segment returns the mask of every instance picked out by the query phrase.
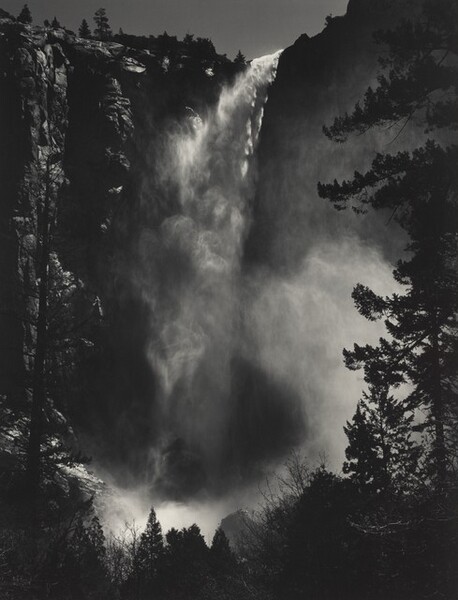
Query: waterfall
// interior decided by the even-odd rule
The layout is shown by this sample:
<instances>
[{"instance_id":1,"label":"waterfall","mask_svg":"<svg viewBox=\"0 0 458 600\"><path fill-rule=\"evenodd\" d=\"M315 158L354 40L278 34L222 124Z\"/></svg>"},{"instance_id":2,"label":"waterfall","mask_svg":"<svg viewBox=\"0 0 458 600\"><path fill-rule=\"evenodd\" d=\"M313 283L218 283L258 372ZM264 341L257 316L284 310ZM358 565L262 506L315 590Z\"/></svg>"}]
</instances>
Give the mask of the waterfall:
<instances>
[{"instance_id":1,"label":"waterfall","mask_svg":"<svg viewBox=\"0 0 458 600\"><path fill-rule=\"evenodd\" d=\"M114 483L115 497L108 520L121 526L125 519L145 520L152 503L164 527L199 523L209 535L225 515L243 506L253 506L258 500L260 482L270 470L281 471L281 463L293 448L306 452L312 463L328 451L335 468L339 467L345 441L342 425L349 418L362 388L360 380L344 367L340 351L357 340L376 343L384 325L370 329L354 308L351 294L356 272L363 282L383 295L392 291L391 269L377 248L371 248L350 234L345 224L331 236L314 228L324 213L311 190L317 178L307 165L311 142L322 161L327 156L315 138L295 140L299 154L286 161L284 149L273 148L272 163L280 163L274 174L257 181L256 149L270 84L274 81L280 53L254 60L247 69L221 91L218 102L200 115L190 108L182 121L170 123L154 140L149 172L144 173L140 232L134 265L129 264L129 277L135 292L143 298L139 320L145 328L145 355L155 383L154 393L140 396L142 419L150 419L139 437L137 455L144 480L127 481L122 489ZM256 190L267 213L279 247L301 246L302 257L291 270L269 268L261 262L244 262L245 240L254 230L251 202ZM128 441L136 445L135 431L144 425L133 412ZM283 177L278 186L271 184L278 173ZM147 400L149 413L143 409Z\"/></svg>"},{"instance_id":2,"label":"waterfall","mask_svg":"<svg viewBox=\"0 0 458 600\"><path fill-rule=\"evenodd\" d=\"M207 476L215 477L231 408L231 361L238 343L237 337L242 249L250 222L250 202L254 189L254 154L260 130L269 87L275 76L280 52L251 61L248 68L222 90L217 104L201 117L189 108L187 118L166 135L157 169L160 189L173 196L174 211L143 235L144 256L149 280L142 291L151 308L148 359L157 381L156 416L160 436L151 449L150 484L167 495L193 493L202 487Z\"/></svg>"}]
</instances>

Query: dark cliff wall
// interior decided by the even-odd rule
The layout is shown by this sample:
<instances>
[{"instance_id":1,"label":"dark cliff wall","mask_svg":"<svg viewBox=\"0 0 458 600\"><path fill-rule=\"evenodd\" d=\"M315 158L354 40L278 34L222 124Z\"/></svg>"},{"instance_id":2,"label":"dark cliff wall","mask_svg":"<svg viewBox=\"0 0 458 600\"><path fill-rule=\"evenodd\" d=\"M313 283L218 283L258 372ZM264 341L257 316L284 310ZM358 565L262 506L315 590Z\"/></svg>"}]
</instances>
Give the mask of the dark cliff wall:
<instances>
[{"instance_id":1,"label":"dark cliff wall","mask_svg":"<svg viewBox=\"0 0 458 600\"><path fill-rule=\"evenodd\" d=\"M97 294L103 295L106 279L99 267L109 254L109 244L105 242L109 228L107 224L116 206L120 204L122 187L129 175L128 141L132 138L133 127L130 101L120 85L122 77L125 90L136 86L135 79L147 69L134 60L124 56L120 46L79 41L62 30L48 31L3 21L1 34L2 82L1 139L2 241L2 308L1 337L2 341L1 392L11 400L25 397L30 384L37 308L37 290L36 269L39 223L48 176L46 170L49 159L53 164L51 212L54 216L54 250L64 269L70 270Z\"/></svg>"},{"instance_id":2,"label":"dark cliff wall","mask_svg":"<svg viewBox=\"0 0 458 600\"><path fill-rule=\"evenodd\" d=\"M328 140L322 132L323 124L331 124L335 116L351 110L369 85L375 84L378 67L378 57L383 50L373 40L373 31L390 28L402 18L410 16L419 10L422 4L421 0L406 0L402 2L359 0L350 0L346 16L333 18L321 33L312 38L304 35L284 51L280 59L276 80L271 89L265 112L258 153L259 167L259 182L254 207L253 228L247 244L247 256L250 261L270 265L273 269L294 270L318 238L331 239L351 231L374 244L387 245L384 234L371 218L364 219L338 214L316 195L316 183L349 176L357 164L359 169L364 169L376 149L384 147L395 137L395 132L387 132L386 136L372 132L341 146ZM410 134L406 130L404 139L407 143Z\"/></svg>"},{"instance_id":3,"label":"dark cliff wall","mask_svg":"<svg viewBox=\"0 0 458 600\"><path fill-rule=\"evenodd\" d=\"M25 313L33 314L36 308L35 281L36 277L34 255L36 248L36 232L39 215L37 205L41 192L40 185L45 173L47 156L52 152L55 157L53 162L63 168L65 141L68 118L67 85L67 63L59 44L48 44L41 34L22 36L20 30L16 28L0 35L1 75L2 80L0 186L2 198L0 210L1 231L2 289L0 322L1 326L2 354L0 381L4 392L20 397L24 395L25 374L28 364L28 350L33 342L33 329L28 324ZM63 184L63 177L55 183L60 189Z\"/></svg>"}]
</instances>

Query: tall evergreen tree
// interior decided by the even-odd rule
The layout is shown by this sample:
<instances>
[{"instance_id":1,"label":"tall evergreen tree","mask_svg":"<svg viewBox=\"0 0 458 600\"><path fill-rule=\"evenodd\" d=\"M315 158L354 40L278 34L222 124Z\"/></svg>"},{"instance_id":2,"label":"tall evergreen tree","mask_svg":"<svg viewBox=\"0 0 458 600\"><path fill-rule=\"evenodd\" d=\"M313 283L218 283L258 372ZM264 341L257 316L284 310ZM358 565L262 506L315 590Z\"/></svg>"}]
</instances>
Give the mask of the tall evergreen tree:
<instances>
[{"instance_id":1,"label":"tall evergreen tree","mask_svg":"<svg viewBox=\"0 0 458 600\"><path fill-rule=\"evenodd\" d=\"M25 24L31 24L33 19L32 20L32 15L30 10L27 4L25 4L20 13L18 17L18 21Z\"/></svg>"},{"instance_id":2,"label":"tall evergreen tree","mask_svg":"<svg viewBox=\"0 0 458 600\"><path fill-rule=\"evenodd\" d=\"M112 37L112 32L106 12L106 8L100 8L95 12L94 19L96 26L94 30L94 34L98 39L103 40L108 40Z\"/></svg>"},{"instance_id":3,"label":"tall evergreen tree","mask_svg":"<svg viewBox=\"0 0 458 600\"><path fill-rule=\"evenodd\" d=\"M52 22L51 21L51 26L53 29L57 29L61 27L61 25L56 16L54 16Z\"/></svg>"},{"instance_id":4,"label":"tall evergreen tree","mask_svg":"<svg viewBox=\"0 0 458 600\"><path fill-rule=\"evenodd\" d=\"M413 411L406 410L405 402L390 395L388 386L369 384L368 392L363 392L363 398L359 401L354 417L344 428L349 443L345 453L347 459L343 467L344 473L349 474L361 489L366 489L383 495L409 491L415 482L416 469L418 460L419 449L412 440L412 425L414 418Z\"/></svg>"},{"instance_id":5,"label":"tall evergreen tree","mask_svg":"<svg viewBox=\"0 0 458 600\"><path fill-rule=\"evenodd\" d=\"M161 587L164 593L165 597L183 599L197 597L207 582L210 575L209 550L198 526L194 524L179 531L172 529L166 534L167 544L165 550L163 567L161 575Z\"/></svg>"},{"instance_id":6,"label":"tall evergreen tree","mask_svg":"<svg viewBox=\"0 0 458 600\"><path fill-rule=\"evenodd\" d=\"M86 39L90 37L91 33L88 23L86 19L83 19L79 28L78 33L79 31L79 36Z\"/></svg>"},{"instance_id":7,"label":"tall evergreen tree","mask_svg":"<svg viewBox=\"0 0 458 600\"><path fill-rule=\"evenodd\" d=\"M429 139L423 146L411 152L376 156L369 171L364 174L356 172L353 180L319 186L320 195L331 200L339 211L350 205L357 212L365 212L368 206L378 209L386 209L408 234L407 258L399 261L394 272L395 280L407 289L405 294L382 297L362 285L356 287L354 297L359 312L369 320L384 319L389 338L381 340L379 347L355 347L352 358L368 367L382 353L386 374L412 386L405 400L409 408L420 412L425 416L418 426L429 449L427 468L438 489L442 490L457 454L452 442L452 433L457 426L456 415L457 394L456 379L458 292L457 251L458 199L457 171L458 145L444 147ZM363 132L373 127L399 124L402 130L415 114L429 132L438 128L456 129L458 124L458 72L457 65L458 5L452 0L425 3L423 18L414 23L405 22L392 32L379 33L376 39L388 45L389 54L380 61L385 71L380 77L377 89L367 89L363 104L357 104L352 114L337 118L332 126L324 129L327 136L339 142L345 141L351 132Z\"/></svg>"},{"instance_id":8,"label":"tall evergreen tree","mask_svg":"<svg viewBox=\"0 0 458 600\"><path fill-rule=\"evenodd\" d=\"M36 535L47 507L44 486L56 480L56 468L74 462L75 458L65 447L64 439L66 434L55 409L65 411L65 404L62 399L69 386L69 376L76 371L76 351L80 357L87 355L91 328L97 308L77 277L63 268L58 256L65 242L58 232L58 218L64 174L61 158L61 150L64 140L57 128L49 127L50 150L47 159L35 162L35 178L29 189L30 201L36 208L37 217L32 229L36 243L33 249L24 244L22 251L27 253L34 268L34 278L24 283L24 294L30 295L35 301L28 303L22 316L24 324L32 332L26 339L25 351L32 359L30 378L30 415L28 419L28 436L25 481L27 490L23 498L30 526Z\"/></svg>"},{"instance_id":9,"label":"tall evergreen tree","mask_svg":"<svg viewBox=\"0 0 458 600\"><path fill-rule=\"evenodd\" d=\"M44 432L45 410L47 396L46 375L46 366L47 350L49 343L48 330L49 308L49 289L50 261L54 226L57 189L62 175L60 166L54 164L54 157L52 153L47 159L44 180L38 192L37 253L38 308L36 322L36 338L33 369L32 388L32 400L29 436L27 454L27 480L30 524L33 530L38 526L38 502L40 486L42 479L42 445Z\"/></svg>"},{"instance_id":10,"label":"tall evergreen tree","mask_svg":"<svg viewBox=\"0 0 458 600\"><path fill-rule=\"evenodd\" d=\"M63 597L67 598L74 597L75 593L80 597L96 600L112 597L109 588L108 574L105 563L106 550L105 545L105 538L99 519L95 516L86 524L80 517L77 521L73 533L64 550L64 555L58 560L57 569L58 582L55 597Z\"/></svg>"},{"instance_id":11,"label":"tall evergreen tree","mask_svg":"<svg viewBox=\"0 0 458 600\"><path fill-rule=\"evenodd\" d=\"M213 567L218 574L223 573L231 573L235 566L235 556L230 546L229 540L221 527L218 527L213 537L210 549L210 557Z\"/></svg>"},{"instance_id":12,"label":"tall evergreen tree","mask_svg":"<svg viewBox=\"0 0 458 600\"><path fill-rule=\"evenodd\" d=\"M246 64L246 57L242 54L241 50L239 50L234 60L234 63L241 66L245 66Z\"/></svg>"},{"instance_id":13,"label":"tall evergreen tree","mask_svg":"<svg viewBox=\"0 0 458 600\"><path fill-rule=\"evenodd\" d=\"M150 591L153 586L158 570L159 563L163 550L163 539L161 526L157 518L154 508L152 507L150 511L145 531L141 535L137 550L134 559L133 567L135 584L138 590Z\"/></svg>"}]
</instances>

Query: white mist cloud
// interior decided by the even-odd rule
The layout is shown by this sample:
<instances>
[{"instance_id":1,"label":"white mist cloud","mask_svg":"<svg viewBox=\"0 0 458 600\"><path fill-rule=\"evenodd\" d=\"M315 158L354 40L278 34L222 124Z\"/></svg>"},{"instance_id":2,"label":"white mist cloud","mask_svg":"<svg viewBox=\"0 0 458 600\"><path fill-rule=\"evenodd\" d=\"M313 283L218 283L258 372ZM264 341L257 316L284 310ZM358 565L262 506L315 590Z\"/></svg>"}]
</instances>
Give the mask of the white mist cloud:
<instances>
[{"instance_id":1,"label":"white mist cloud","mask_svg":"<svg viewBox=\"0 0 458 600\"><path fill-rule=\"evenodd\" d=\"M248 339L245 351L267 372L294 389L302 400L304 417L309 427L303 448L310 458L317 458L320 453L327 453L332 467L340 469L345 445L343 426L352 415L364 385L361 372L350 372L343 364L342 349L352 347L354 343L375 343L384 332L384 324L369 322L357 313L350 295L355 284L360 282L383 294L390 294L397 288L391 274L392 269L374 248L369 248L353 237L312 247L297 273L285 277L260 274L251 283L251 302L248 312Z\"/></svg>"},{"instance_id":2,"label":"white mist cloud","mask_svg":"<svg viewBox=\"0 0 458 600\"><path fill-rule=\"evenodd\" d=\"M215 530L220 524L222 519L229 514L238 510L243 506L255 504L258 493L254 487L217 499L212 498L183 502L161 501L151 496L151 491L143 485L128 489L117 486L113 481L110 487L110 495L107 501L99 508L103 513L106 532L118 535L125 531L129 536L129 529L135 529L138 533L144 530L150 510L153 505L164 535L172 528L180 529L195 524L199 526L207 544L211 543Z\"/></svg>"}]
</instances>

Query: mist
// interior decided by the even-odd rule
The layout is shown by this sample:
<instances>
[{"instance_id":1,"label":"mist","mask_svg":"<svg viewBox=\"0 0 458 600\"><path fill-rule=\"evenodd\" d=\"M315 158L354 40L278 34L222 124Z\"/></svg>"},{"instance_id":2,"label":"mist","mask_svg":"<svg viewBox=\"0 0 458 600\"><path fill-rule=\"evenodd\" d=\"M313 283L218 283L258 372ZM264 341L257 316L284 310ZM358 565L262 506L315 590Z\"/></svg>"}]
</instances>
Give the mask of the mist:
<instances>
[{"instance_id":1,"label":"mist","mask_svg":"<svg viewBox=\"0 0 458 600\"><path fill-rule=\"evenodd\" d=\"M343 365L342 348L352 347L353 343L375 343L383 332L383 324L367 322L354 308L351 293L355 283L355 273L358 273L358 280L380 294L388 294L396 289L396 285L392 278L391 267L377 249L369 247L357 238L348 236L338 240L321 243L317 240L313 248L309 251L296 272L284 276L263 272L256 274L249 285L251 293L247 321L246 355L254 357L261 369L271 374L295 392L300 404L295 409L297 415L301 415L307 425L306 435L300 444L300 449L314 463L326 455L330 468L340 471L345 443L343 424L351 417L364 385L362 374L348 371Z\"/></svg>"},{"instance_id":2,"label":"mist","mask_svg":"<svg viewBox=\"0 0 458 600\"><path fill-rule=\"evenodd\" d=\"M337 215L316 198L314 188L319 175L308 167L298 174L296 162L282 164L291 172L270 189L258 185L257 148L268 94L275 77L280 52L255 60L231 85L223 86L218 103L201 115L189 108L183 120L169 123L156 140L142 184L143 219L138 225L135 265L127 272L131 288L144 307L145 361L155 388L141 401L149 403L149 410L130 414L128 434L132 455L145 457L136 477L112 460L99 468L114 494L105 507L105 519L111 529L119 530L127 520L143 525L153 504L165 529L198 522L208 540L223 516L240 508L256 506L266 474L278 471L293 450L302 452L312 463L325 456L330 467L340 470L345 444L343 425L351 417L364 385L360 374L347 371L342 362L342 348L377 341L383 326L367 323L355 310L350 293L358 281L385 295L395 290L385 246L370 240L371 221L358 229L354 215ZM268 222L269 240L260 229L254 201L261 188L266 211L273 205ZM314 136L314 166L329 150L328 143ZM292 141L301 146L299 156L310 155L309 138L299 135ZM148 441L136 437L146 413L150 420ZM342 174L353 157L347 155L338 168Z\"/></svg>"}]
</instances>

